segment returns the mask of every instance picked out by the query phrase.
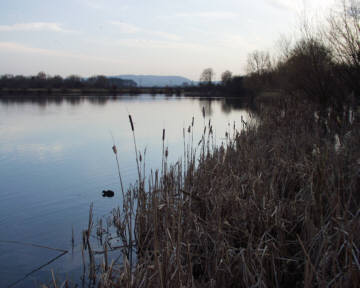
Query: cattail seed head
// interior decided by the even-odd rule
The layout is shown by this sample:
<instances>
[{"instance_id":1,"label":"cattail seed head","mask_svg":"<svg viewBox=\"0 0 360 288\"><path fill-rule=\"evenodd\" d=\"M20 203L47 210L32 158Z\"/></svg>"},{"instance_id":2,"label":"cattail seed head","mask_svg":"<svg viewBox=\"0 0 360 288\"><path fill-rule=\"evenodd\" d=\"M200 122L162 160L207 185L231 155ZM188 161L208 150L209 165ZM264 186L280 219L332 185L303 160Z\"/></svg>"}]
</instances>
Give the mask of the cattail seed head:
<instances>
[{"instance_id":1,"label":"cattail seed head","mask_svg":"<svg viewBox=\"0 0 360 288\"><path fill-rule=\"evenodd\" d=\"M192 118L192 123L191 125L193 128L194 124L194 115Z\"/></svg>"},{"instance_id":2,"label":"cattail seed head","mask_svg":"<svg viewBox=\"0 0 360 288\"><path fill-rule=\"evenodd\" d=\"M165 139L165 129L163 129L162 140L163 142Z\"/></svg>"},{"instance_id":3,"label":"cattail seed head","mask_svg":"<svg viewBox=\"0 0 360 288\"><path fill-rule=\"evenodd\" d=\"M165 152L165 156L167 159L168 155L168 148L166 148Z\"/></svg>"},{"instance_id":4,"label":"cattail seed head","mask_svg":"<svg viewBox=\"0 0 360 288\"><path fill-rule=\"evenodd\" d=\"M188 133L192 132L191 131L191 126L189 126L188 129Z\"/></svg>"},{"instance_id":5,"label":"cattail seed head","mask_svg":"<svg viewBox=\"0 0 360 288\"><path fill-rule=\"evenodd\" d=\"M117 155L117 149L115 145L114 146L113 144L112 149L115 155L116 153Z\"/></svg>"},{"instance_id":6,"label":"cattail seed head","mask_svg":"<svg viewBox=\"0 0 360 288\"><path fill-rule=\"evenodd\" d=\"M129 118L131 126L132 131L134 131L134 127L131 115L129 113Z\"/></svg>"},{"instance_id":7,"label":"cattail seed head","mask_svg":"<svg viewBox=\"0 0 360 288\"><path fill-rule=\"evenodd\" d=\"M205 107L203 105L202 112L203 118L205 118Z\"/></svg>"}]
</instances>

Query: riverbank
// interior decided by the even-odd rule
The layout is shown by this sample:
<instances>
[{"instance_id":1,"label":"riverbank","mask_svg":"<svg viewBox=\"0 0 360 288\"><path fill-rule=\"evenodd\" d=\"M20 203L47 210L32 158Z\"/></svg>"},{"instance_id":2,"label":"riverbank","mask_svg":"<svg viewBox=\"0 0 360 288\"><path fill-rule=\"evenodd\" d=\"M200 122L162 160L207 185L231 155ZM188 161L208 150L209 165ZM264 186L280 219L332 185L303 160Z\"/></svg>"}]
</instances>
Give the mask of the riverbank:
<instances>
[{"instance_id":1,"label":"riverbank","mask_svg":"<svg viewBox=\"0 0 360 288\"><path fill-rule=\"evenodd\" d=\"M360 223L359 219L360 153L358 146L360 140L359 117L348 107L336 115L334 111L322 114L311 104L302 99L282 98L265 107L259 108L260 122L257 127L250 127L247 122L241 124L248 130L240 132L235 128L227 134L224 146L212 146L211 124L204 128L204 139L197 145L189 146L184 142L184 160L168 168L166 148L163 149L163 168L148 179L142 175L140 155L139 182L126 194L123 209L114 210L110 225L121 238L124 245L121 249L124 261L120 264L107 262L107 253L112 250L113 235L105 233L101 234L104 243L103 260L96 274L93 266L88 276L102 287L119 287L123 285L130 287L248 287L257 285L261 287L311 287L318 286L341 287L352 287L360 281ZM130 241L129 233L131 225L135 225L135 241ZM136 252L136 264L131 265L134 256L131 251ZM195 150L201 151L200 157L195 160ZM134 200L137 208L136 213L132 212ZM84 235L92 234L89 228ZM187 131L191 136L191 125Z\"/></svg>"}]
</instances>

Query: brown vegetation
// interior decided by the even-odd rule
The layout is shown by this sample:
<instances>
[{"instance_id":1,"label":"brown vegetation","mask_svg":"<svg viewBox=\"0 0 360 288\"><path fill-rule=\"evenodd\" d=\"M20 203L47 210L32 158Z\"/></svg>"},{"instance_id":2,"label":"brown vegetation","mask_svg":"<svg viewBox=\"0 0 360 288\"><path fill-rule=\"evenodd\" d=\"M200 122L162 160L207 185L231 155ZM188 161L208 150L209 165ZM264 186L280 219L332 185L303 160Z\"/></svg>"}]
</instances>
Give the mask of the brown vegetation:
<instances>
[{"instance_id":1,"label":"brown vegetation","mask_svg":"<svg viewBox=\"0 0 360 288\"><path fill-rule=\"evenodd\" d=\"M168 167L167 158L168 152L163 143L163 168L145 178L141 152L137 151L134 126L131 120L139 179L135 186L124 194L123 208L115 209L104 230L100 224L98 236L103 244L104 260L95 273L94 260L89 241L91 226L84 232L85 246L89 249L90 269L89 277L94 285L101 287L350 287L356 287L360 281L360 150L360 123L356 105L348 98L349 93L359 98L359 33L358 9L347 7L344 2L344 14L331 23L326 39L307 32L274 64L266 53L257 52L249 57L249 67L253 69L244 81L248 89L264 90L279 89L278 97L270 97L267 104L258 103L259 122L256 127L243 123L243 130L227 134L226 144L218 147L211 144L213 139L211 123L205 127L202 139L196 147L192 140L192 124L184 133L184 160ZM122 250L122 261L108 264L108 251ZM116 246L113 241L121 238L121 246ZM136 249L136 260L131 254Z\"/></svg>"},{"instance_id":2,"label":"brown vegetation","mask_svg":"<svg viewBox=\"0 0 360 288\"><path fill-rule=\"evenodd\" d=\"M195 151L184 142L186 161L167 168L167 149L163 149L164 160L162 170L151 174L147 184L140 168L142 156L138 155L139 167L139 181L125 196L123 208L115 209L112 218L108 219L108 228L102 231L114 229L115 233L100 233L104 240L104 259L94 281L94 267L90 267L92 281L101 287L286 287L355 287L360 280L360 232L359 187L360 183L359 118L355 118L351 107L346 107L341 115L332 110L325 116L318 114L313 105L303 99L283 98L260 110L261 120L256 128L248 126L246 131L234 131L233 136L227 135L227 144L217 148L211 145L211 125L206 127L199 149L201 154L195 166ZM116 249L122 249L122 264L107 261L107 252ZM135 216L134 241L130 238L129 229L133 217ZM123 245L119 247L111 244L114 237L120 237ZM131 246L136 250L137 260L131 265ZM192 126L188 130L191 136Z\"/></svg>"}]
</instances>

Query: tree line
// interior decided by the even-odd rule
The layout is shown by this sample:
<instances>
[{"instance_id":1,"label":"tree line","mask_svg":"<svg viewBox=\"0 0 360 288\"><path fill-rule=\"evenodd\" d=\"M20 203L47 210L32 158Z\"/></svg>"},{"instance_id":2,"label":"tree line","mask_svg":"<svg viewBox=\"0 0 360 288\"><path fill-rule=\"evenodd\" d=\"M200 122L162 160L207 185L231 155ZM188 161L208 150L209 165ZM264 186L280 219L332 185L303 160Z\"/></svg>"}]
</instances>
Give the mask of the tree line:
<instances>
[{"instance_id":1,"label":"tree line","mask_svg":"<svg viewBox=\"0 0 360 288\"><path fill-rule=\"evenodd\" d=\"M325 22L316 27L305 20L301 24L299 36L294 39L283 37L278 41L276 56L266 51L253 51L248 56L245 77L235 76L228 70L221 74L221 82L214 83L214 71L210 68L205 69L200 76L200 85L211 87L229 87L237 81L238 85L232 91L239 93L246 91L255 94L268 90L277 90L289 95L300 94L315 102L325 106L332 105L341 106L344 101L360 100L360 2L341 0L341 9L332 10Z\"/></svg>"},{"instance_id":2,"label":"tree line","mask_svg":"<svg viewBox=\"0 0 360 288\"><path fill-rule=\"evenodd\" d=\"M233 75L231 71L227 70L221 74L221 81L214 81L215 77L215 71L211 68L207 68L203 70L200 76L200 80L197 89L203 92L212 93L214 94L219 93L224 95L239 96L243 96L247 95L247 90L244 84L244 76L237 75Z\"/></svg>"},{"instance_id":3,"label":"tree line","mask_svg":"<svg viewBox=\"0 0 360 288\"><path fill-rule=\"evenodd\" d=\"M37 75L33 76L12 75L10 74L2 75L0 78L0 88L17 89L113 89L127 87L135 87L138 85L132 80L128 80L117 78L109 78L105 76L101 75L94 76L87 78L83 78L79 76L75 75L71 75L67 77L63 78L59 75L53 76L48 75L43 72L39 72Z\"/></svg>"}]
</instances>

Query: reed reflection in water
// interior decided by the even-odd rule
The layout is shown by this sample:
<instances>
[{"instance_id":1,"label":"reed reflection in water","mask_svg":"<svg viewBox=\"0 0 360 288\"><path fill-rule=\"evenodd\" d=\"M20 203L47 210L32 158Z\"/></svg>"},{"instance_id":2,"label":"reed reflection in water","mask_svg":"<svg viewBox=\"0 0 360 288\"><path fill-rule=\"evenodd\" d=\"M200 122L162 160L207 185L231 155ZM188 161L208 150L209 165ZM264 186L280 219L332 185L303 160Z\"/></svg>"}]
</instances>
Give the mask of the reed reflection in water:
<instances>
[{"instance_id":1,"label":"reed reflection in water","mask_svg":"<svg viewBox=\"0 0 360 288\"><path fill-rule=\"evenodd\" d=\"M147 170L160 168L162 156L162 130L166 130L165 144L168 148L170 163L179 160L183 154L183 129L190 125L194 116L194 144L199 141L203 131L204 123L211 119L216 140L219 145L234 122L241 129L241 118L249 121L249 114L236 100L230 105L231 100L140 95L117 97L108 96L94 97L53 97L21 97L9 96L0 98L0 236L0 287L6 287L60 254L53 250L7 242L12 241L34 244L70 251L60 258L30 275L16 287L26 287L33 284L35 280L48 281L52 268L59 275L65 275L77 281L81 274L81 232L87 224L90 203L94 203L94 218L106 215L122 201L116 165L111 147L115 144L117 148L124 187L136 182L137 174L132 135L129 126L128 114L132 115L136 129L136 139L139 152L147 150L145 159ZM115 192L114 198L102 198L102 190L111 190ZM71 254L72 226L74 230L74 250ZM203 106L205 110L205 121L202 115Z\"/></svg>"}]
</instances>

